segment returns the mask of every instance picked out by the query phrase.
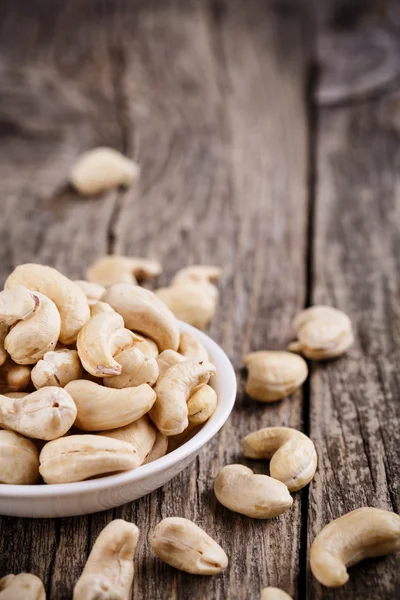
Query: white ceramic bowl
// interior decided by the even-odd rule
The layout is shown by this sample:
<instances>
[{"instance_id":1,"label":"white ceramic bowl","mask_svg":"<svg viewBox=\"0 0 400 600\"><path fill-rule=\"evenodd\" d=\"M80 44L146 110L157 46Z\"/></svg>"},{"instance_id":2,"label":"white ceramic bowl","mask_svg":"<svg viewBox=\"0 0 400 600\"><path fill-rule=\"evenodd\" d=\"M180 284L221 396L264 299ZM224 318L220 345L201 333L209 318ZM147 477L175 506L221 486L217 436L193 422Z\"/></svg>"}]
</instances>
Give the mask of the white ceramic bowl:
<instances>
[{"instance_id":1,"label":"white ceramic bowl","mask_svg":"<svg viewBox=\"0 0 400 600\"><path fill-rule=\"evenodd\" d=\"M30 517L55 517L81 515L109 509L137 499L164 485L193 461L203 447L220 429L229 417L236 398L236 377L231 363L222 349L205 334L180 321L180 332L193 331L204 345L217 369L217 376L210 382L218 394L218 404L214 414L201 430L193 438L171 453L149 464L111 476L76 483L29 486L8 485L0 484L0 515Z\"/></svg>"}]
</instances>

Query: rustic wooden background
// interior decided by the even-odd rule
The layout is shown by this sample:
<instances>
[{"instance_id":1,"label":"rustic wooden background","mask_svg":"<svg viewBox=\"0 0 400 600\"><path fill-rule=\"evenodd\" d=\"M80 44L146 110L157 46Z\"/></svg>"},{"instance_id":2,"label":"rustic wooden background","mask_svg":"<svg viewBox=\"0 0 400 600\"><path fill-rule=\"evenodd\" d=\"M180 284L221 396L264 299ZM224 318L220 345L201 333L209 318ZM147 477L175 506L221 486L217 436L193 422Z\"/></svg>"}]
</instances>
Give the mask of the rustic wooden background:
<instances>
[{"instance_id":1,"label":"rustic wooden background","mask_svg":"<svg viewBox=\"0 0 400 600\"><path fill-rule=\"evenodd\" d=\"M0 519L0 575L28 570L43 578L50 599L68 599L96 536L111 518L120 517L136 522L141 529L133 594L135 599L257 599L262 586L275 584L299 599L387 599L400 597L399 555L366 562L352 569L349 584L338 590L322 589L309 572L307 551L314 536L329 520L364 504L400 511L400 402L400 16L399 3L381 0L305 2L284 0L88 1L43 2L4 0L0 3L0 274L2 279L19 263L35 261L51 264L73 278L83 277L87 264L107 251L160 258L165 269L159 283L166 284L177 269L193 261L224 266L220 306L209 334L226 349L238 372L239 394L232 418L188 470L160 490L132 504L92 516L54 520ZM316 442L320 466L310 487L295 495L294 509L277 519L262 523L229 512L216 502L211 487L219 466L240 460L240 437L261 425L288 425L301 428ZM346 358L311 367L311 376L301 393L271 406L258 405L245 396L241 357L249 349L284 348L291 337L291 318L302 307L318 301L344 309L355 322L356 344ZM148 533L160 519L175 514L193 519L222 543L231 560L225 574L211 578L189 576L164 565L149 552ZM71 163L84 150L100 144L114 146L141 163L143 175L140 190L115 191L90 200L80 199L64 184ZM250 463L260 472L267 472L264 463Z\"/></svg>"}]
</instances>

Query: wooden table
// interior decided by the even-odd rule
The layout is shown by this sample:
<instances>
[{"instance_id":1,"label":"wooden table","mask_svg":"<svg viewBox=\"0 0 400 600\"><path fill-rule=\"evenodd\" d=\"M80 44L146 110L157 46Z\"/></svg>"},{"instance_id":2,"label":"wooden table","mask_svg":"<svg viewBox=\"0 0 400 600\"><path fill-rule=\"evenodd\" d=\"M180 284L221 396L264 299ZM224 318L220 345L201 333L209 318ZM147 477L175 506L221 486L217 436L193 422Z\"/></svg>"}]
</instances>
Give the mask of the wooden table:
<instances>
[{"instance_id":1,"label":"wooden table","mask_svg":"<svg viewBox=\"0 0 400 600\"><path fill-rule=\"evenodd\" d=\"M237 370L239 394L232 418L192 465L167 485L141 500L101 514L55 520L0 519L0 575L28 570L43 578L50 599L68 599L97 534L115 516L136 522L142 532L135 563L134 597L138 599L257 599L263 585L281 586L295 598L356 599L400 597L399 555L366 562L352 569L349 584L338 590L323 589L309 573L308 550L312 539L328 521L365 504L399 512L400 342L400 11L395 2L325 2L316 6L303 2L257 0L45 2L3 1L0 6L0 89L1 275L3 279L19 263L35 261L50 264L73 278L83 278L87 264L105 252L158 257L165 267L159 283L166 284L177 269L194 262L223 265L220 306L209 334L226 349ZM230 512L217 503L212 490L214 476L221 465L244 460L240 453L241 436L263 425L285 425L303 429L316 443L320 468L309 488L295 494L292 511L263 523ZM245 397L241 357L248 350L285 348L292 336L291 321L298 310L314 302L338 306L351 316L356 330L356 344L345 358L324 364L311 364L311 376L301 391L281 402L266 406ZM150 554L148 532L162 518L172 514L191 518L220 541L230 556L230 566L222 576L201 579L172 569ZM83 150L99 145L110 145L139 160L143 175L140 190L114 191L92 199L80 199L65 184L70 165ZM259 472L266 472L265 463L250 463Z\"/></svg>"}]
</instances>

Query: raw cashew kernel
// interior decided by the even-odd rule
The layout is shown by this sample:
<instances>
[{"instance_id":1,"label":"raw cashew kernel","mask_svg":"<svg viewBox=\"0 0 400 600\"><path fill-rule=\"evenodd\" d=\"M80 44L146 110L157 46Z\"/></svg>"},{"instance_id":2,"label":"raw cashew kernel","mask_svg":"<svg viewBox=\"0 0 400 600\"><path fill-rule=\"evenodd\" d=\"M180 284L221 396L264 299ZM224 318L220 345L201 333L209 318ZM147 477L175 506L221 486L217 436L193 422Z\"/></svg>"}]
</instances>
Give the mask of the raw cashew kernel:
<instances>
[{"instance_id":1,"label":"raw cashew kernel","mask_svg":"<svg viewBox=\"0 0 400 600\"><path fill-rule=\"evenodd\" d=\"M274 587L267 587L262 590L260 600L292 600L292 597L281 589Z\"/></svg>"},{"instance_id":2,"label":"raw cashew kernel","mask_svg":"<svg viewBox=\"0 0 400 600\"><path fill-rule=\"evenodd\" d=\"M150 540L153 551L159 558L171 566L191 574L208 575L214 575L219 573L228 566L228 558L221 546L202 529L190 520L177 517L170 517L162 520L155 528L151 536Z\"/></svg>"},{"instance_id":3,"label":"raw cashew kernel","mask_svg":"<svg viewBox=\"0 0 400 600\"><path fill-rule=\"evenodd\" d=\"M157 289L155 292L158 298L163 301L177 318L199 329L204 329L215 314L219 296L217 288L211 284L206 284L193 281L184 281L175 283L170 286Z\"/></svg>"},{"instance_id":4,"label":"raw cashew kernel","mask_svg":"<svg viewBox=\"0 0 400 600\"><path fill-rule=\"evenodd\" d=\"M208 352L203 345L198 339L192 332L183 332L180 337L179 353L183 355L187 360L196 360L200 361L209 360Z\"/></svg>"},{"instance_id":5,"label":"raw cashew kernel","mask_svg":"<svg viewBox=\"0 0 400 600\"><path fill-rule=\"evenodd\" d=\"M200 386L192 395L187 402L189 425L198 425L206 422L214 413L217 405L217 395L214 389L206 384Z\"/></svg>"},{"instance_id":6,"label":"raw cashew kernel","mask_svg":"<svg viewBox=\"0 0 400 600\"><path fill-rule=\"evenodd\" d=\"M81 196L91 196L109 190L118 186L130 186L139 179L140 173L140 169L139 165L114 149L106 147L99 147L87 151L80 155L72 166L69 177L69 181Z\"/></svg>"},{"instance_id":7,"label":"raw cashew kernel","mask_svg":"<svg viewBox=\"0 0 400 600\"><path fill-rule=\"evenodd\" d=\"M219 502L232 511L254 518L266 519L275 517L287 511L292 506L293 500L286 485L277 480L265 475L254 474L252 470L240 464L234 464L223 467L218 473L214 483L214 492Z\"/></svg>"},{"instance_id":8,"label":"raw cashew kernel","mask_svg":"<svg viewBox=\"0 0 400 600\"><path fill-rule=\"evenodd\" d=\"M285 484L291 492L299 490L309 483L314 477L317 465L317 456L314 444L310 438L298 430L286 427L267 427L254 432L246 436L242 441L243 454L248 458L259 459L270 458L270 476Z\"/></svg>"},{"instance_id":9,"label":"raw cashew kernel","mask_svg":"<svg viewBox=\"0 0 400 600\"><path fill-rule=\"evenodd\" d=\"M103 300L111 305L123 318L127 328L149 337L155 341L160 351L167 349L178 350L180 336L177 322L173 314L165 304L151 291L134 285L121 283L113 285L107 290Z\"/></svg>"},{"instance_id":10,"label":"raw cashew kernel","mask_svg":"<svg viewBox=\"0 0 400 600\"><path fill-rule=\"evenodd\" d=\"M173 350L165 350L159 354L157 358L157 362L159 370L159 375L163 374L172 366L182 362L186 361L187 359L179 353Z\"/></svg>"},{"instance_id":11,"label":"raw cashew kernel","mask_svg":"<svg viewBox=\"0 0 400 600\"><path fill-rule=\"evenodd\" d=\"M17 285L9 289L6 289L0 292L0 321L9 327L20 321L30 317L37 309L39 305L39 299L32 291L21 285Z\"/></svg>"},{"instance_id":12,"label":"raw cashew kernel","mask_svg":"<svg viewBox=\"0 0 400 600\"><path fill-rule=\"evenodd\" d=\"M75 282L84 292L87 298L90 307L96 303L96 302L100 301L102 297L106 290L105 287L97 283L84 280L76 280Z\"/></svg>"},{"instance_id":13,"label":"raw cashew kernel","mask_svg":"<svg viewBox=\"0 0 400 600\"><path fill-rule=\"evenodd\" d=\"M139 536L139 529L133 524L121 519L117 519L109 523L102 531L98 537L91 551L83 571L74 588L73 600L129 600L131 596L131 589L134 572L133 561Z\"/></svg>"},{"instance_id":14,"label":"raw cashew kernel","mask_svg":"<svg viewBox=\"0 0 400 600\"><path fill-rule=\"evenodd\" d=\"M156 430L147 416L146 415L141 418L128 425L110 431L106 431L98 434L128 442L134 446L137 452L139 464L142 464L148 456L154 446L156 439Z\"/></svg>"},{"instance_id":15,"label":"raw cashew kernel","mask_svg":"<svg viewBox=\"0 0 400 600\"><path fill-rule=\"evenodd\" d=\"M247 354L243 359L248 369L248 379L246 389L247 394L251 397L259 401L266 402L270 402L281 399L289 395L303 384L308 375L308 369L306 361L300 356L289 352L271 351L259 351Z\"/></svg>"},{"instance_id":16,"label":"raw cashew kernel","mask_svg":"<svg viewBox=\"0 0 400 600\"><path fill-rule=\"evenodd\" d=\"M0 483L5 484L16 484L20 485L29 484L35 484L39 477L39 454L34 444L29 440L14 432L5 430L0 430Z\"/></svg>"},{"instance_id":17,"label":"raw cashew kernel","mask_svg":"<svg viewBox=\"0 0 400 600\"><path fill-rule=\"evenodd\" d=\"M31 376L32 382L37 389L47 386L52 386L65 387L69 382L82 377L83 369L77 351L66 348L62 348L54 351L47 352L41 360L36 364L32 370Z\"/></svg>"},{"instance_id":18,"label":"raw cashew kernel","mask_svg":"<svg viewBox=\"0 0 400 600\"><path fill-rule=\"evenodd\" d=\"M14 362L21 364L33 364L40 360L46 352L55 348L60 334L60 316L57 308L51 300L39 292L35 292L34 295L37 301L37 308L26 318L17 322L10 330L5 339L4 344L5 349L10 355Z\"/></svg>"},{"instance_id":19,"label":"raw cashew kernel","mask_svg":"<svg viewBox=\"0 0 400 600\"><path fill-rule=\"evenodd\" d=\"M216 374L215 366L211 363L207 361L184 361L169 368L164 374L160 376L155 387L155 391L157 395L155 403L149 414L152 420L160 431L166 435L173 435L178 434L185 430L188 425L188 411L187 402L195 388L200 384L207 383L210 377Z\"/></svg>"},{"instance_id":20,"label":"raw cashew kernel","mask_svg":"<svg viewBox=\"0 0 400 600\"><path fill-rule=\"evenodd\" d=\"M158 346L153 340L147 337L142 336L142 340L134 341L133 346L139 349L143 354L145 356L149 358L157 358L159 354Z\"/></svg>"},{"instance_id":21,"label":"raw cashew kernel","mask_svg":"<svg viewBox=\"0 0 400 600\"><path fill-rule=\"evenodd\" d=\"M90 305L90 313L91 317L92 317L100 313L110 313L115 312L114 310L108 303L100 301L96 301L95 303L91 304Z\"/></svg>"},{"instance_id":22,"label":"raw cashew kernel","mask_svg":"<svg viewBox=\"0 0 400 600\"><path fill-rule=\"evenodd\" d=\"M175 284L188 281L200 283L210 283L218 281L222 274L222 270L220 267L204 265L192 265L178 271L175 275L172 281L172 284Z\"/></svg>"},{"instance_id":23,"label":"raw cashew kernel","mask_svg":"<svg viewBox=\"0 0 400 600\"><path fill-rule=\"evenodd\" d=\"M9 398L5 396L0 396L0 426L31 438L46 440L52 440L64 435L70 428L75 420L77 412L75 404L67 391L58 387L44 387L21 398Z\"/></svg>"},{"instance_id":24,"label":"raw cashew kernel","mask_svg":"<svg viewBox=\"0 0 400 600\"><path fill-rule=\"evenodd\" d=\"M300 312L294 320L293 324L298 340L290 344L288 349L295 352L299 352L303 354L308 358L316 360L323 360L336 357L342 355L352 346L354 339L351 322L348 316L343 312L337 309L327 306L313 306Z\"/></svg>"},{"instance_id":25,"label":"raw cashew kernel","mask_svg":"<svg viewBox=\"0 0 400 600\"><path fill-rule=\"evenodd\" d=\"M104 312L91 317L84 325L79 333L77 340L77 350L83 366L91 375L98 377L109 377L115 375L120 375L122 371L121 365L115 360L114 355L124 348L132 344L135 338L133 333L124 329L124 321L122 317L115 312ZM126 339L126 343L120 344L122 334Z\"/></svg>"},{"instance_id":26,"label":"raw cashew kernel","mask_svg":"<svg viewBox=\"0 0 400 600\"><path fill-rule=\"evenodd\" d=\"M44 265L28 263L18 266L9 276L5 283L5 290L18 285L26 286L30 290L40 292L52 300L58 309L61 320L60 342L66 345L73 343L76 339L79 331L84 324L90 317L90 312L88 302L84 291L74 282L70 280L55 269Z\"/></svg>"},{"instance_id":27,"label":"raw cashew kernel","mask_svg":"<svg viewBox=\"0 0 400 600\"><path fill-rule=\"evenodd\" d=\"M155 392L147 383L136 387L121 389L108 388L86 380L77 380L70 383L64 388L72 397L76 405L77 413L75 424L78 428L87 431L95 431L110 430L127 425L138 419L148 412L154 404L156 396Z\"/></svg>"},{"instance_id":28,"label":"raw cashew kernel","mask_svg":"<svg viewBox=\"0 0 400 600\"><path fill-rule=\"evenodd\" d=\"M166 455L168 448L168 437L161 433L162 432L157 431L156 435L156 439L154 444L150 452L147 456L143 462L143 464L147 464L156 460Z\"/></svg>"},{"instance_id":29,"label":"raw cashew kernel","mask_svg":"<svg viewBox=\"0 0 400 600\"><path fill-rule=\"evenodd\" d=\"M159 367L155 358L146 358L139 349L133 347L123 350L115 355L115 359L120 365L122 369L121 374L104 379L104 386L115 388L121 388L134 387L146 383L152 387L155 383L159 375Z\"/></svg>"},{"instance_id":30,"label":"raw cashew kernel","mask_svg":"<svg viewBox=\"0 0 400 600\"><path fill-rule=\"evenodd\" d=\"M46 483L71 483L75 481L83 481L92 477L133 469L139 466L139 460L136 450L131 444L100 435L83 434L85 435L71 435L54 440L44 446L39 456L40 465L39 472Z\"/></svg>"},{"instance_id":31,"label":"raw cashew kernel","mask_svg":"<svg viewBox=\"0 0 400 600\"><path fill-rule=\"evenodd\" d=\"M0 393L9 392L17 392L25 390L29 386L31 375L31 370L29 366L25 365L19 365L8 359L4 364L0 366Z\"/></svg>"},{"instance_id":32,"label":"raw cashew kernel","mask_svg":"<svg viewBox=\"0 0 400 600\"><path fill-rule=\"evenodd\" d=\"M10 574L0 579L0 600L46 600L46 593L42 581L35 575L28 573L21 573L17 575Z\"/></svg>"},{"instance_id":33,"label":"raw cashew kernel","mask_svg":"<svg viewBox=\"0 0 400 600\"><path fill-rule=\"evenodd\" d=\"M350 567L366 558L381 556L400 550L400 516L389 511L368 507L363 507L346 514L325 526L313 541L310 553L310 564L312 573L321 584L330 587L338 587L345 584L349 578L346 567Z\"/></svg>"},{"instance_id":34,"label":"raw cashew kernel","mask_svg":"<svg viewBox=\"0 0 400 600\"><path fill-rule=\"evenodd\" d=\"M106 288L118 283L124 283L137 284L137 279L146 280L157 277L162 272L162 268L159 262L154 260L141 258L129 257L118 255L108 255L102 257L93 263L87 271L88 281L100 284Z\"/></svg>"}]
</instances>

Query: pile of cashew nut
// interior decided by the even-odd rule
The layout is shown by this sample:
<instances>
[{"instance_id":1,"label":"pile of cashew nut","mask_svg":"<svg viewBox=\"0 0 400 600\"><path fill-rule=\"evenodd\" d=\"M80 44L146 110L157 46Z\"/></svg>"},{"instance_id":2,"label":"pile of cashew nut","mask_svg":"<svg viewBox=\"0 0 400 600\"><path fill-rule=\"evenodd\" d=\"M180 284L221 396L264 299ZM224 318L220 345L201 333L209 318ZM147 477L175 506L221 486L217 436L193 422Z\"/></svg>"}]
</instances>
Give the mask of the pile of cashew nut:
<instances>
[{"instance_id":1,"label":"pile of cashew nut","mask_svg":"<svg viewBox=\"0 0 400 600\"><path fill-rule=\"evenodd\" d=\"M0 299L0 484L70 483L140 467L165 455L190 439L214 413L219 399L209 382L217 372L201 342L193 333L179 333L177 317L203 329L209 322L217 309L218 293L215 283L222 273L218 267L197 265L179 270L169 286L152 292L137 283L159 276L162 267L156 261L120 256L104 256L88 268L86 280L72 281L51 267L34 264L19 265L8 278ZM291 427L270 426L248 433L241 442L245 459L269 460L269 475L256 473L240 463L223 466L215 477L214 490L217 500L228 509L254 519L271 519L291 509L294 494L310 483L317 470L317 452L310 437ZM261 350L247 354L243 359L248 371L246 394L260 402L272 402L283 399L302 386L308 375L307 360L328 360L342 355L351 347L354 338L350 319L343 312L328 306L313 306L301 312L292 322L297 338L286 351ZM400 516L379 508L361 507L331 522L316 537L310 549L310 570L320 583L329 587L342 586L348 579L347 568L364 559L400 550ZM134 574L133 562L140 531L134 524L117 519L108 524L97 539L72 595L75 600L129 598ZM228 558L221 546L194 522L177 516L163 519L150 535L151 549L162 561L189 574L216 575L228 566ZM0 599L45 599L44 586L37 576L23 573L0 578ZM290 600L290 595L275 586L262 589L260 600ZM120 174L133 178L131 166L119 164ZM81 193L89 193L100 185L96 178ZM79 168L74 175L75 186L82 185ZM82 168L90 168L93 157L88 156Z\"/></svg>"}]
</instances>

